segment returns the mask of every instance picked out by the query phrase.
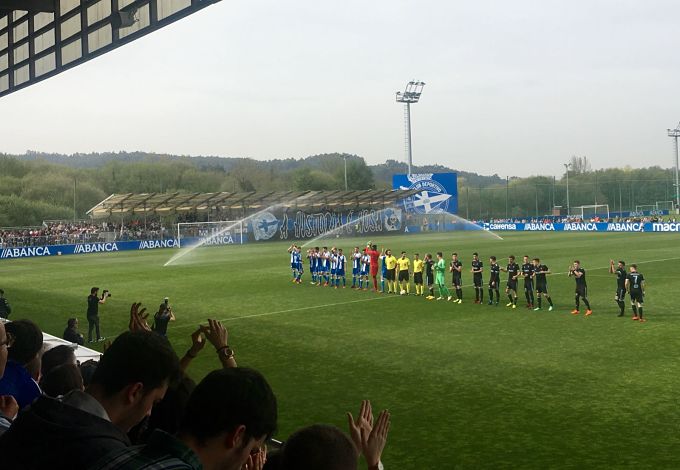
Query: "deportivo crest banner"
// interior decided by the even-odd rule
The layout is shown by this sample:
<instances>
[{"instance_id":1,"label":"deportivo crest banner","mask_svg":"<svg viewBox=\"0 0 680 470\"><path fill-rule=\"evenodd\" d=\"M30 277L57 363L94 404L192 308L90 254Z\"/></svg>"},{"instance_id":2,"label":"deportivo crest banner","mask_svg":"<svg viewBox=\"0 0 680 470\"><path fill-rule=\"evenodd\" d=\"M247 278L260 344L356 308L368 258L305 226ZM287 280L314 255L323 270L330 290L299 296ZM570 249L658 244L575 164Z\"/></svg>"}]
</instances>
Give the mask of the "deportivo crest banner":
<instances>
[{"instance_id":1,"label":"deportivo crest banner","mask_svg":"<svg viewBox=\"0 0 680 470\"><path fill-rule=\"evenodd\" d=\"M457 214L458 208L457 173L435 173L433 174L398 174L393 176L393 189L412 190L421 190L421 192L412 197L403 200L403 207L406 212L418 214L431 214L446 213Z\"/></svg>"}]
</instances>

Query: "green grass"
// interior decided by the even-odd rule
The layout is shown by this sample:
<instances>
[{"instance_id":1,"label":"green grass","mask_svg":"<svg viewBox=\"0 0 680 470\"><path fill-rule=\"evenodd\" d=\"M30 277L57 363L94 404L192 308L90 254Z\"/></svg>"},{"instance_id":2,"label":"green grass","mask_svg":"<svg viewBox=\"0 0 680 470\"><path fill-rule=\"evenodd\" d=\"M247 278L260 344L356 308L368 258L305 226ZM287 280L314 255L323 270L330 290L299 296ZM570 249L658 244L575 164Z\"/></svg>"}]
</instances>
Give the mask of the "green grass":
<instances>
[{"instance_id":1,"label":"green grass","mask_svg":"<svg viewBox=\"0 0 680 470\"><path fill-rule=\"evenodd\" d=\"M594 311L593 317L571 316L574 281L565 275L550 276L549 284L557 309L549 313L472 304L473 289L466 287L464 305L409 298L291 284L285 243L201 248L171 267L161 267L175 251L166 250L4 261L0 263L1 282L15 309L12 318L31 317L50 333L60 335L68 317L78 315L85 330L86 298L92 285L112 290L113 298L100 308L104 335L111 336L126 329L129 304L137 300L154 309L168 295L178 317L168 334L180 355L189 347L189 334L198 323L212 316L226 321L239 365L255 367L267 375L280 403L280 439L302 425L323 421L346 428L345 411L356 412L361 398L371 398L375 408L389 408L393 415L392 427L383 460L388 469L457 468L675 468L680 437L676 402L680 383L680 338L673 296L680 274L677 234L506 233L501 241L482 233L465 233L391 237L376 240L400 251L461 253L467 270L473 251L479 251L487 267L489 254L504 258L507 254L538 256L555 272L564 272L572 259L579 258L588 273L589 294ZM636 262L647 280L646 325L631 321L629 306L626 318L616 318L615 280L606 270L610 258ZM218 365L214 352L206 348L189 370L197 380ZM358 240L332 240L347 250Z\"/></svg>"}]
</instances>

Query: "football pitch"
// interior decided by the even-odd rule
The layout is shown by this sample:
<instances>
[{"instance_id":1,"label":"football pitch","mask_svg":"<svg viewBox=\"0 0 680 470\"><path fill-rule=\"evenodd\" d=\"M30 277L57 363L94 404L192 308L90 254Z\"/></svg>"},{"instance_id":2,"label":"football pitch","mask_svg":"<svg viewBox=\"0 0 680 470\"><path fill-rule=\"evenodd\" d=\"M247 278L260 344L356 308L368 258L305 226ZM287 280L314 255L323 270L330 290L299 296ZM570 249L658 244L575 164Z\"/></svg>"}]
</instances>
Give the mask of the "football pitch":
<instances>
[{"instance_id":1,"label":"football pitch","mask_svg":"<svg viewBox=\"0 0 680 470\"><path fill-rule=\"evenodd\" d=\"M346 411L356 414L361 399L371 398L374 409L389 408L393 420L383 461L387 469L456 468L677 468L680 431L677 397L680 392L680 323L675 292L680 276L680 240L676 234L501 233L503 241L481 231L371 238L376 244L409 254L443 251L447 262L456 250L464 262L464 304L351 290L327 288L312 286L307 272L301 285L292 284L286 242L200 248L176 264L162 267L176 250L162 250L0 261L0 282L14 308L11 319L32 318L47 332L61 336L68 317L78 316L82 333L86 334L86 298L92 285L112 291L112 297L99 309L104 336L110 337L126 330L130 303L140 301L153 312L167 295L178 319L169 327L169 337L180 357L190 345L190 333L208 317L225 321L239 365L259 369L269 380L279 400L280 440L300 426L322 421L347 429ZM551 312L526 310L520 284L518 309L508 309L502 292L500 306L475 305L470 270L471 253L478 250L485 267L484 282L488 281L488 257L495 254L503 267L508 255L537 257L553 271L547 282L556 308ZM625 318L616 318L615 277L608 272L609 259L637 263L646 280L645 324L632 321L628 299ZM579 259L586 270L592 317L572 316L574 281L565 274L572 260ZM213 350L207 345L188 371L197 380L219 365ZM340 246L348 254L354 245L365 245L367 238L332 239L317 243Z\"/></svg>"}]
</instances>

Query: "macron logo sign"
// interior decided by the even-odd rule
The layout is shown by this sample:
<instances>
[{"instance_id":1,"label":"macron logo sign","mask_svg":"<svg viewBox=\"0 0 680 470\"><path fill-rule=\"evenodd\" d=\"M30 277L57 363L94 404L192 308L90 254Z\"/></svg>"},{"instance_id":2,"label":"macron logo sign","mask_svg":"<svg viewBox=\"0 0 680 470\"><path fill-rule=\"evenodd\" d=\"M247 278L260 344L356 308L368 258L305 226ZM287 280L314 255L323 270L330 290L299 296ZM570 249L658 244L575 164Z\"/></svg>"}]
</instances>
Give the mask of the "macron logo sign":
<instances>
[{"instance_id":1,"label":"macron logo sign","mask_svg":"<svg viewBox=\"0 0 680 470\"><path fill-rule=\"evenodd\" d=\"M117 243L94 243L90 244L82 244L76 245L74 250L74 254L91 253L105 252L109 252L118 251Z\"/></svg>"}]
</instances>

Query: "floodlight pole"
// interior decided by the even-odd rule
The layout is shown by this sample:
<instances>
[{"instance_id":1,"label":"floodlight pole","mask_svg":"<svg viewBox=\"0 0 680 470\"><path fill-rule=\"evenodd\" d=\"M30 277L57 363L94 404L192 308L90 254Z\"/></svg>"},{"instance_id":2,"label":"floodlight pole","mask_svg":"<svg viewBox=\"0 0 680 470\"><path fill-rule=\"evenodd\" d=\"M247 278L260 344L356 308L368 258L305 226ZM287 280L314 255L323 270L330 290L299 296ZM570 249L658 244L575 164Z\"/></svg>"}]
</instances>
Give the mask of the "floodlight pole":
<instances>
[{"instance_id":1,"label":"floodlight pole","mask_svg":"<svg viewBox=\"0 0 680 470\"><path fill-rule=\"evenodd\" d=\"M344 179L345 191L349 190L348 189L347 174L347 156L345 155L343 155L344 165Z\"/></svg>"},{"instance_id":2,"label":"floodlight pole","mask_svg":"<svg viewBox=\"0 0 680 470\"><path fill-rule=\"evenodd\" d=\"M569 169L570 163L565 163L567 164L563 164L566 170L566 185L567 213L567 217L571 216L570 215L570 209L569 188Z\"/></svg>"},{"instance_id":3,"label":"floodlight pole","mask_svg":"<svg viewBox=\"0 0 680 470\"><path fill-rule=\"evenodd\" d=\"M421 81L411 81L407 83L404 93L396 91L396 101L405 104L405 117L406 145L408 169L408 175L412 175L412 142L411 127L410 104L418 102L425 83Z\"/></svg>"},{"instance_id":4,"label":"floodlight pole","mask_svg":"<svg viewBox=\"0 0 680 470\"><path fill-rule=\"evenodd\" d=\"M675 155L675 176L676 208L676 212L680 210L680 191L679 168L679 159L678 155L679 151L678 144L678 137L680 137L680 122L675 129L667 129L669 137L674 137Z\"/></svg>"}]
</instances>

